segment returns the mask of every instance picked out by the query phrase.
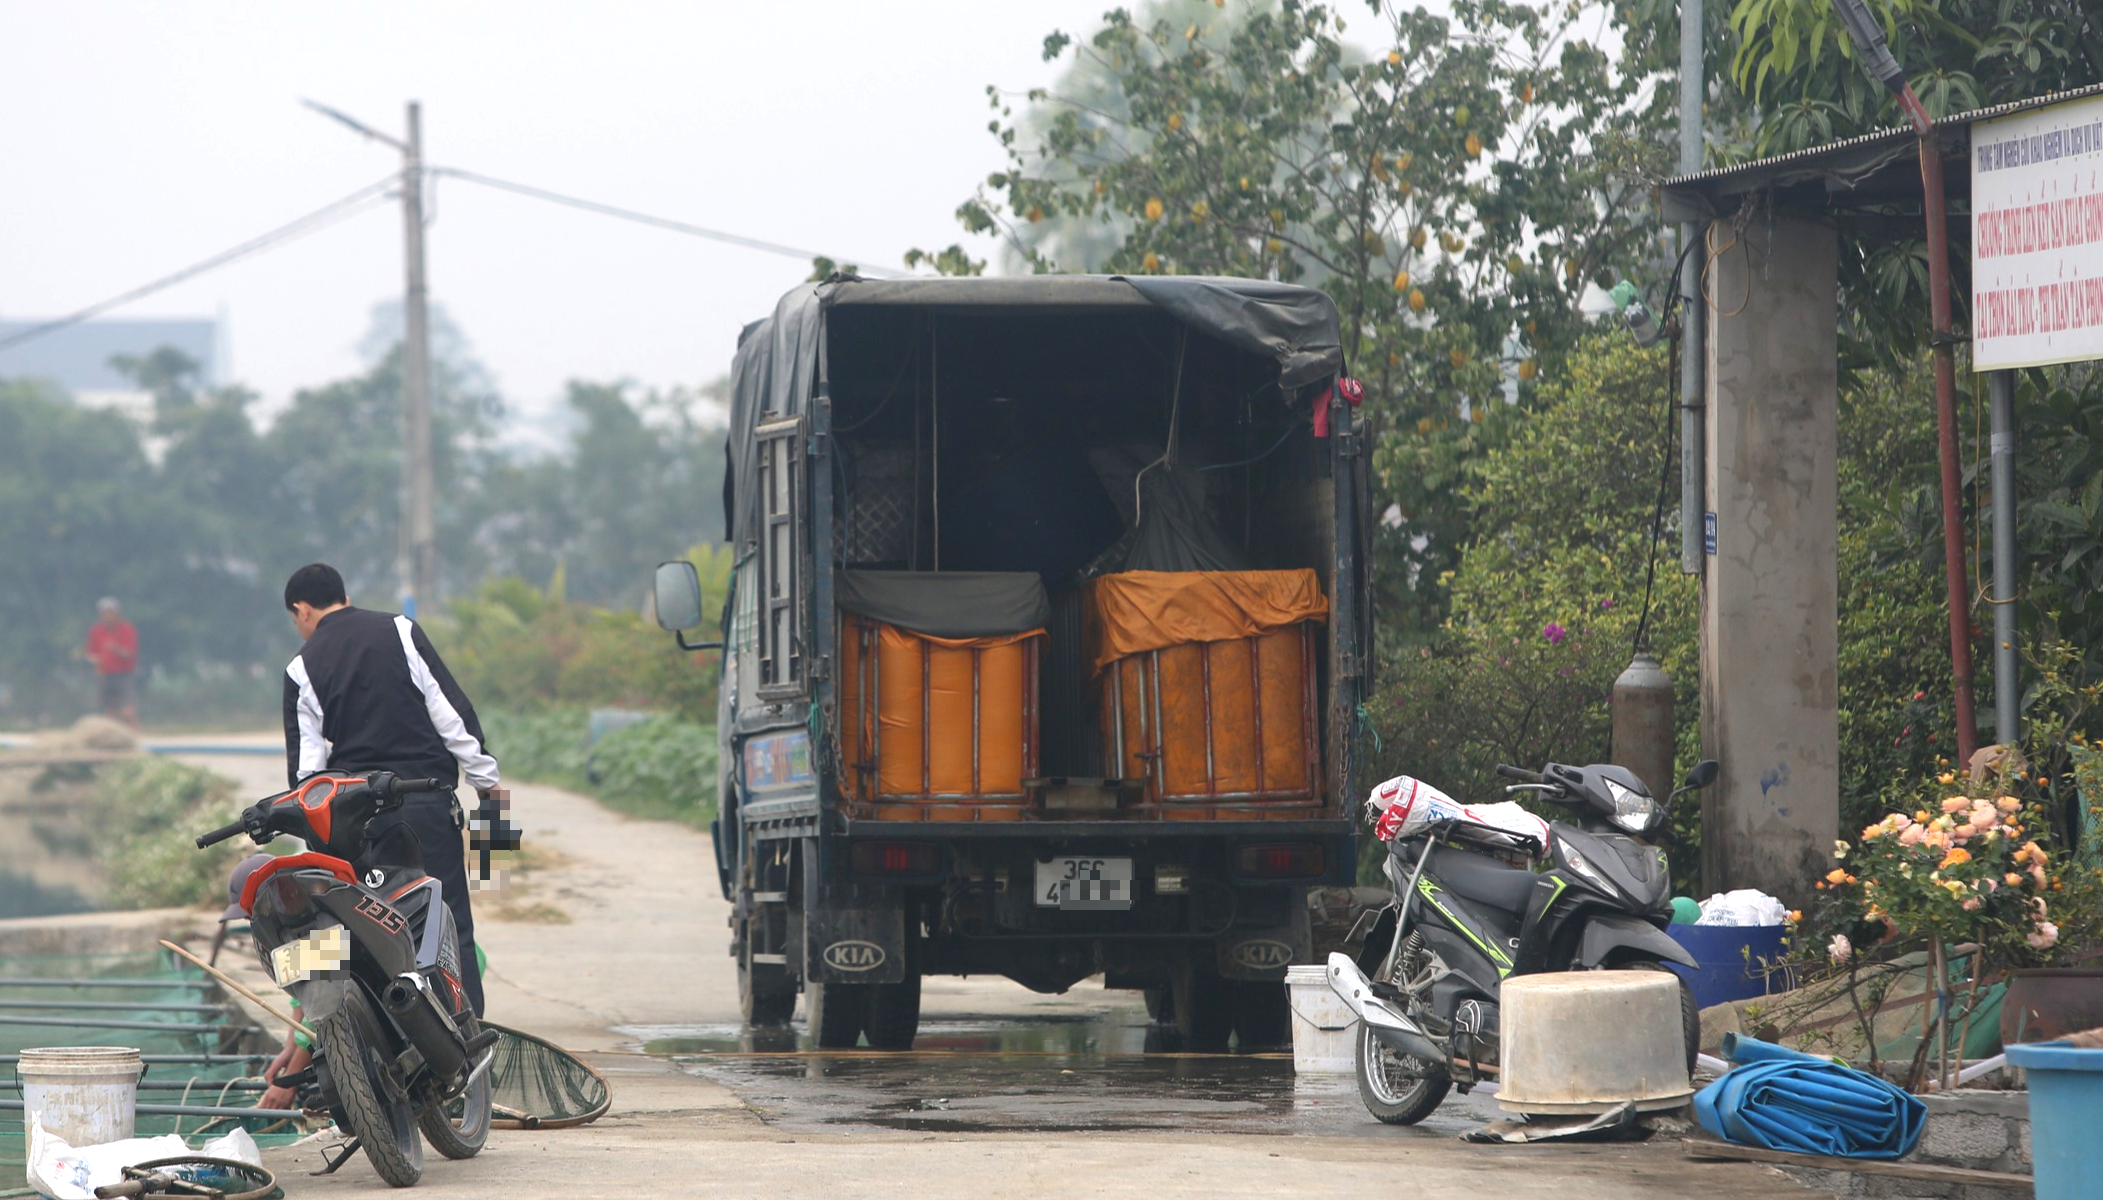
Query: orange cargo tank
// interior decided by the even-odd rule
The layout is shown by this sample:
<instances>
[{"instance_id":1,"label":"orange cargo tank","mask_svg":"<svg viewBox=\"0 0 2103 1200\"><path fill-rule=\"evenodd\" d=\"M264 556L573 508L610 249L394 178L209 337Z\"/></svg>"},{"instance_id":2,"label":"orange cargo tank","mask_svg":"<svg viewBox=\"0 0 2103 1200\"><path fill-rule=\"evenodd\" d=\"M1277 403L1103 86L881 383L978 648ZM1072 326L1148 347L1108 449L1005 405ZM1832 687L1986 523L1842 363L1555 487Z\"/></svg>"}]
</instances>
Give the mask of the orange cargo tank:
<instances>
[{"instance_id":1,"label":"orange cargo tank","mask_svg":"<svg viewBox=\"0 0 2103 1200\"><path fill-rule=\"evenodd\" d=\"M1087 610L1091 655L1098 677L1106 774L1144 781L1144 800L1172 819L1197 819L1318 803L1319 738L1314 691L1314 624L1326 618L1327 604L1313 570L1230 572L1127 572L1100 577L1089 584Z\"/></svg>"}]
</instances>

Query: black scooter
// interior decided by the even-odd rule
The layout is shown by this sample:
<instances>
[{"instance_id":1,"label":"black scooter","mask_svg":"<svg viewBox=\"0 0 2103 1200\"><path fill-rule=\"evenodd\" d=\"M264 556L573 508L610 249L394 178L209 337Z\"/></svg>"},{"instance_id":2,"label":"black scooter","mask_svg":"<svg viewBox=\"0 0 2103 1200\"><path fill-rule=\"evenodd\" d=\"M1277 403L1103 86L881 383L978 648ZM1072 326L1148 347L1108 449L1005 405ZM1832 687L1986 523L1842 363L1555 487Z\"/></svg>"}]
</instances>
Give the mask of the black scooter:
<instances>
[{"instance_id":1,"label":"black scooter","mask_svg":"<svg viewBox=\"0 0 2103 1200\"><path fill-rule=\"evenodd\" d=\"M1664 806L1657 803L1633 774L1618 766L1547 764L1541 774L1499 764L1497 773L1520 782L1506 788L1570 808L1577 821L1547 824L1546 844L1505 830L1489 833L1469 822L1449 819L1393 837L1384 869L1398 897L1376 920L1357 960L1340 953L1329 956L1329 983L1360 1018L1356 1068L1361 1099L1377 1120L1411 1125L1427 1117L1454 1087L1465 1093L1499 1062L1499 986L1511 975L1596 969L1665 969L1664 964L1697 965L1663 930L1670 922L1670 884L1664 851L1642 840L1666 826L1671 799L1714 781L1717 763L1698 763ZM1682 1031L1690 1074L1699 1047L1699 1025L1690 987L1680 980Z\"/></svg>"},{"instance_id":2,"label":"black scooter","mask_svg":"<svg viewBox=\"0 0 2103 1200\"><path fill-rule=\"evenodd\" d=\"M426 875L414 832L399 823L376 837L367 836L374 819L399 808L407 795L445 789L443 780L405 780L385 771L363 776L321 774L248 807L236 822L195 839L200 849L246 832L259 846L282 834L301 837L310 849L261 864L245 883L241 905L250 912L257 951L277 982L296 998L317 1039L312 1066L277 1081L297 1088L300 1107L325 1109L353 1137L320 1174L336 1171L361 1146L382 1178L397 1188L416 1184L423 1170L423 1139L448 1158L472 1158L486 1143L492 1109L488 1072L498 1032L480 1028L464 990L457 937L437 881Z\"/></svg>"}]
</instances>

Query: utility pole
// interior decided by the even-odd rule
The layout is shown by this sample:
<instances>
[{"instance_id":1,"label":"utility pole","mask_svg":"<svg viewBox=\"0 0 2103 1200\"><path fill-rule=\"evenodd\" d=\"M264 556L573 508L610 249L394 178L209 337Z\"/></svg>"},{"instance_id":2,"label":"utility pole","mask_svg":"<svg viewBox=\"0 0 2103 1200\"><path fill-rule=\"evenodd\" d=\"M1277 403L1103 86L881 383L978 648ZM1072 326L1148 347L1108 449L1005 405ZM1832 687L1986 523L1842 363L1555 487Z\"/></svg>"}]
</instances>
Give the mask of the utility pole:
<instances>
[{"instance_id":1,"label":"utility pole","mask_svg":"<svg viewBox=\"0 0 2103 1200\"><path fill-rule=\"evenodd\" d=\"M367 137L396 149L402 156L401 198L403 202L405 277L405 329L402 358L402 465L397 571L402 612L415 618L419 602L436 600L436 568L429 345L422 194L424 171L421 146L420 105L412 100L407 106L407 140L394 138L313 100L303 104Z\"/></svg>"},{"instance_id":2,"label":"utility pole","mask_svg":"<svg viewBox=\"0 0 2103 1200\"><path fill-rule=\"evenodd\" d=\"M1681 223L1680 326L1681 548L1683 573L1703 576L1706 568L1704 382L1706 360L1705 311L1700 284L1703 256L1688 252L1705 233L1705 223L1695 218ZM1704 16L1702 0L1681 0L1680 90L1679 95L1680 174L1689 176L1702 170L1704 161Z\"/></svg>"},{"instance_id":3,"label":"utility pole","mask_svg":"<svg viewBox=\"0 0 2103 1200\"><path fill-rule=\"evenodd\" d=\"M407 104L407 140L404 151L402 191L405 247L405 336L403 348L404 553L398 567L406 592L402 600L404 612L414 618L419 602L435 602L435 536L427 298L422 197L423 183L419 103L412 101Z\"/></svg>"}]
</instances>

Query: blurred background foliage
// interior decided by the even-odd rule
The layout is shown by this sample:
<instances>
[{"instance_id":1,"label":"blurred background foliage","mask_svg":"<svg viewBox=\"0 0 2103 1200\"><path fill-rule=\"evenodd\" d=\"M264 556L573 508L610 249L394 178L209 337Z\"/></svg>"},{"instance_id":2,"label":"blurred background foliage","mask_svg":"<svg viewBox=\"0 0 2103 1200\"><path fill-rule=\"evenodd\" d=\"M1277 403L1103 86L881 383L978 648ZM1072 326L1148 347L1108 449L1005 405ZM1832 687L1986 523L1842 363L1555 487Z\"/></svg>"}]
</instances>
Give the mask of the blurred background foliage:
<instances>
[{"instance_id":1,"label":"blurred background foliage","mask_svg":"<svg viewBox=\"0 0 2103 1200\"><path fill-rule=\"evenodd\" d=\"M116 596L140 631L144 721L247 726L276 719L279 673L298 645L280 599L284 579L305 562L326 561L342 570L355 605L395 610L400 390L398 343L381 341L361 374L303 390L266 422L242 387L201 388L196 362L169 348L118 363L155 402L148 422L84 404L40 380L0 378L0 629L0 723L17 726L66 723L94 706L94 679L78 655L99 596ZM489 658L492 683L517 689L520 702L572 692L593 704L628 691L677 708L691 700L666 694L676 657L639 635L654 563L717 535L723 470L722 385L647 394L622 383L571 382L556 419L527 430L493 392L457 334L434 337L434 450L438 481L439 595L424 602L426 622L458 603L463 629L515 619L559 640L545 651L515 637L508 651L534 661L518 681ZM622 659L621 613L638 636ZM656 673L627 689L622 674Z\"/></svg>"}]
</instances>

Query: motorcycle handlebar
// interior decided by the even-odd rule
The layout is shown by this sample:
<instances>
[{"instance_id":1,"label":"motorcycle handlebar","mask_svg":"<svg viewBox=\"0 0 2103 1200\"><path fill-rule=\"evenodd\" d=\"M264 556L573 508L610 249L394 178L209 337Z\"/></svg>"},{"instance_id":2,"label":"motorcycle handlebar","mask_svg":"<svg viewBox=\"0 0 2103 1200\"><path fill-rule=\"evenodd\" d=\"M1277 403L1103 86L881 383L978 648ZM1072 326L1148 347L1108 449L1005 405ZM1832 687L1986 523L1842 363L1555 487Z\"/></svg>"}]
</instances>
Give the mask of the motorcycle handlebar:
<instances>
[{"instance_id":1,"label":"motorcycle handlebar","mask_svg":"<svg viewBox=\"0 0 2103 1200\"><path fill-rule=\"evenodd\" d=\"M375 772L368 780L368 784L379 799L398 800L408 795L417 793L445 791L451 786L439 778L422 778L414 779L399 777L387 772Z\"/></svg>"},{"instance_id":2,"label":"motorcycle handlebar","mask_svg":"<svg viewBox=\"0 0 2103 1200\"><path fill-rule=\"evenodd\" d=\"M243 832L245 828L244 822L239 820L195 838L196 848L204 849L229 839Z\"/></svg>"},{"instance_id":3,"label":"motorcycle handlebar","mask_svg":"<svg viewBox=\"0 0 2103 1200\"><path fill-rule=\"evenodd\" d=\"M1544 775L1506 764L1498 764L1495 768L1495 772L1500 776L1531 784L1546 784L1550 782Z\"/></svg>"}]
</instances>

